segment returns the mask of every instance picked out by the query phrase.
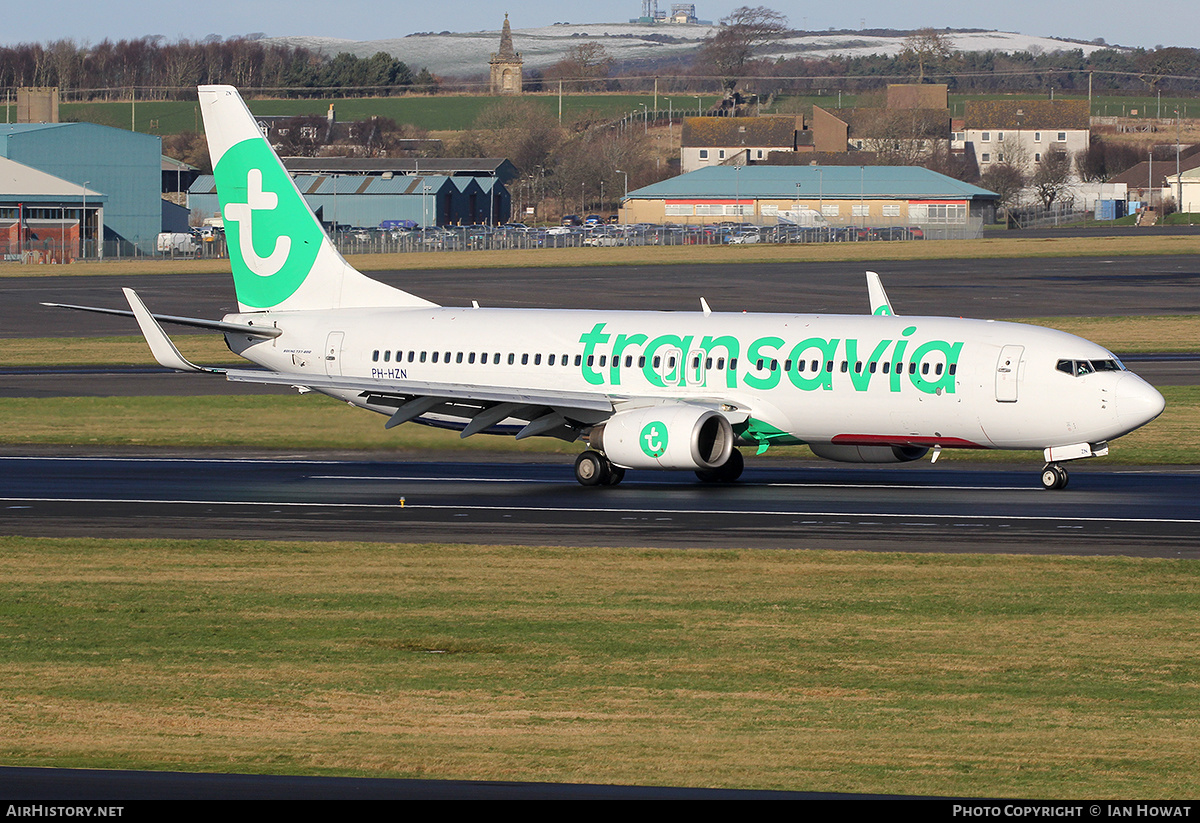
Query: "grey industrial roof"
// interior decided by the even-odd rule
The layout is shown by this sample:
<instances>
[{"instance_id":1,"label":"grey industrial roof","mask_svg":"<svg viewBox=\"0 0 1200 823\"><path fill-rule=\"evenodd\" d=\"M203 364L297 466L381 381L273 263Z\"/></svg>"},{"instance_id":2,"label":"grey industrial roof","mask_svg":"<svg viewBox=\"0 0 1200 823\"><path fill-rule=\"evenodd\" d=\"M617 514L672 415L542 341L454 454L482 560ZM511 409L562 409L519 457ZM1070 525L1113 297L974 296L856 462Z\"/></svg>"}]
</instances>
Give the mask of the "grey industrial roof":
<instances>
[{"instance_id":1,"label":"grey industrial roof","mask_svg":"<svg viewBox=\"0 0 1200 823\"><path fill-rule=\"evenodd\" d=\"M328 157L285 157L282 162L291 173L336 173L349 172L361 174L380 174L388 172L403 174L417 174L466 175L470 176L508 174L513 164L503 158L370 158Z\"/></svg>"},{"instance_id":2,"label":"grey industrial roof","mask_svg":"<svg viewBox=\"0 0 1200 823\"><path fill-rule=\"evenodd\" d=\"M629 192L629 199L650 199L711 197L726 198L735 196L760 199L793 199L799 196L807 198L819 196L829 199L885 198L890 199L997 199L997 194L921 167L905 166L776 166L757 165L739 167L717 166L705 168Z\"/></svg>"},{"instance_id":3,"label":"grey industrial roof","mask_svg":"<svg viewBox=\"0 0 1200 823\"><path fill-rule=\"evenodd\" d=\"M85 187L0 156L0 196L7 198L21 198L32 203L83 199L85 195ZM107 195L88 189L86 189L86 199L99 203L107 200Z\"/></svg>"},{"instance_id":4,"label":"grey industrial roof","mask_svg":"<svg viewBox=\"0 0 1200 823\"><path fill-rule=\"evenodd\" d=\"M349 175L343 176L299 174L292 177L301 194L309 195L345 195L422 195L424 186L429 185L429 193L439 192L452 178L440 175L400 176L387 179L381 177ZM215 178L210 175L200 175L187 190L192 194L216 194Z\"/></svg>"},{"instance_id":5,"label":"grey industrial roof","mask_svg":"<svg viewBox=\"0 0 1200 823\"><path fill-rule=\"evenodd\" d=\"M161 170L165 172L186 171L197 171L198 168L187 163L162 154L161 163Z\"/></svg>"}]
</instances>

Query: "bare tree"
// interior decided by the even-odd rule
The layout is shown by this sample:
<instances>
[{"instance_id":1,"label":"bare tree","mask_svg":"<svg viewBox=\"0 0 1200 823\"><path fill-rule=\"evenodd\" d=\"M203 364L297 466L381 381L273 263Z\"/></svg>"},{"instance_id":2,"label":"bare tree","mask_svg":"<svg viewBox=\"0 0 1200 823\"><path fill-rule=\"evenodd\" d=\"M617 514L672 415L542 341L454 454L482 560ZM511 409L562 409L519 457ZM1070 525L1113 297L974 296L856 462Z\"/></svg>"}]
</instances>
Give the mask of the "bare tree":
<instances>
[{"instance_id":1,"label":"bare tree","mask_svg":"<svg viewBox=\"0 0 1200 823\"><path fill-rule=\"evenodd\" d=\"M1027 177L1022 167L1006 162L991 165L981 176L980 183L983 187L1001 196L998 205L1005 210L1010 209L1017 205L1020 194L1027 184Z\"/></svg>"},{"instance_id":2,"label":"bare tree","mask_svg":"<svg viewBox=\"0 0 1200 823\"><path fill-rule=\"evenodd\" d=\"M543 77L548 80L575 80L579 90L595 89L603 90L614 61L602 44L597 42L584 42L570 48L563 59L546 70Z\"/></svg>"},{"instance_id":3,"label":"bare tree","mask_svg":"<svg viewBox=\"0 0 1200 823\"><path fill-rule=\"evenodd\" d=\"M472 130L464 134L459 145L461 149L474 152L463 156L506 157L524 174L532 174L537 167L546 164L549 156L563 140L563 134L556 118L546 108L528 100L516 101L506 100L491 105L482 110L474 122Z\"/></svg>"},{"instance_id":4,"label":"bare tree","mask_svg":"<svg viewBox=\"0 0 1200 823\"><path fill-rule=\"evenodd\" d=\"M787 32L787 17L763 6L752 8L744 6L734 10L728 17L720 19L720 27L716 33L705 40L700 58L711 67L714 74L721 76L724 87L728 90L733 90L756 49Z\"/></svg>"},{"instance_id":5,"label":"bare tree","mask_svg":"<svg viewBox=\"0 0 1200 823\"><path fill-rule=\"evenodd\" d=\"M925 28L916 31L905 40L900 55L903 58L916 62L918 69L918 82L924 82L927 68L932 64L949 59L952 54L952 44L948 37L942 33L932 28Z\"/></svg>"},{"instance_id":6,"label":"bare tree","mask_svg":"<svg viewBox=\"0 0 1200 823\"><path fill-rule=\"evenodd\" d=\"M1030 183L1044 207L1049 208L1055 201L1061 201L1070 188L1073 164L1069 153L1052 151L1045 154L1033 174Z\"/></svg>"},{"instance_id":7,"label":"bare tree","mask_svg":"<svg viewBox=\"0 0 1200 823\"><path fill-rule=\"evenodd\" d=\"M875 153L881 165L920 165L938 153L944 144L948 145L950 134L950 120L943 111L926 109L877 109L859 109L855 130L863 135L863 150Z\"/></svg>"},{"instance_id":8,"label":"bare tree","mask_svg":"<svg viewBox=\"0 0 1200 823\"><path fill-rule=\"evenodd\" d=\"M1028 175L1033 158L1032 158L1027 144L1020 140L1019 137L1010 133L999 144L997 148L997 163L1006 164L1020 170L1023 175Z\"/></svg>"},{"instance_id":9,"label":"bare tree","mask_svg":"<svg viewBox=\"0 0 1200 823\"><path fill-rule=\"evenodd\" d=\"M313 157L319 156L322 148L327 142L328 125L326 119L315 115L304 115L290 118L274 130L278 140L275 147L282 156Z\"/></svg>"}]
</instances>

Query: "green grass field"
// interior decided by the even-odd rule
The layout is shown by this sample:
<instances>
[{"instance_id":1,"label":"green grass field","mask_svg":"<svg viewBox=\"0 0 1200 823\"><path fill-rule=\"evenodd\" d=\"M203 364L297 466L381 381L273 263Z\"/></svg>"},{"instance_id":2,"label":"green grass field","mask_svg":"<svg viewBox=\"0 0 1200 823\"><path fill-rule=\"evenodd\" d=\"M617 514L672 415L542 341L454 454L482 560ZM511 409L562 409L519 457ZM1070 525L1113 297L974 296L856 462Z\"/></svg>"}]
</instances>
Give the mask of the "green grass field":
<instances>
[{"instance_id":1,"label":"green grass field","mask_svg":"<svg viewBox=\"0 0 1200 823\"><path fill-rule=\"evenodd\" d=\"M457 131L470 128L480 112L501 99L493 96L452 94L427 96L320 98L304 100L261 98L246 101L253 112L260 115L326 115L330 101L335 104L338 118L344 121L364 120L377 115L433 131ZM1172 117L1177 109L1186 117L1200 114L1200 99L1171 97L1094 95L1091 110L1093 116L1130 116L1135 109L1141 118ZM570 122L582 116L613 119L654 106L653 92L635 93L563 94L563 122ZM202 130L196 101L136 101L136 131L163 135ZM60 110L62 120L85 121L129 130L134 113L128 100L117 102L61 103ZM828 108L857 106L861 96L872 100L880 95L841 94L831 93L804 95L778 95L765 113L790 113L811 112L813 104ZM679 117L697 113L697 94L667 91L664 84L658 98L659 110L667 111L669 97ZM962 117L966 102L1027 97L1031 94L985 94L977 95L949 95L951 114ZM535 102L557 116L559 103L556 89L522 96ZM711 94L700 95L699 107L707 109L719 98ZM1057 94L1057 99L1087 99L1086 95Z\"/></svg>"},{"instance_id":2,"label":"green grass field","mask_svg":"<svg viewBox=\"0 0 1200 823\"><path fill-rule=\"evenodd\" d=\"M53 540L0 537L0 746L7 765L699 786L996 797L1194 797L1200 790L1200 753L1195 744L1200 635L1190 630L1200 599L1200 565L1194 561L839 552L800 552L652 550L214 541Z\"/></svg>"},{"instance_id":3,"label":"green grass field","mask_svg":"<svg viewBox=\"0 0 1200 823\"><path fill-rule=\"evenodd\" d=\"M469 129L482 111L504 101L497 97L453 94L433 96L417 95L394 97L291 99L248 99L247 104L256 115L315 115L325 117L331 102L340 121L366 120L373 116L384 117L432 131L458 131ZM136 130L165 136L187 131L202 132L196 101L137 101L132 112L128 100L120 102L63 103L59 108L62 120L91 122L128 130L136 112ZM633 112L640 112L642 103L652 109L655 99L652 92L633 94L565 94L562 99L563 121L569 123L581 117L616 119ZM522 95L557 117L560 100L555 92ZM670 95L677 112L680 105L691 106L690 114L696 114L696 95ZM718 98L712 95L701 95L701 106L710 107ZM667 95L659 94L661 110L667 111Z\"/></svg>"}]
</instances>

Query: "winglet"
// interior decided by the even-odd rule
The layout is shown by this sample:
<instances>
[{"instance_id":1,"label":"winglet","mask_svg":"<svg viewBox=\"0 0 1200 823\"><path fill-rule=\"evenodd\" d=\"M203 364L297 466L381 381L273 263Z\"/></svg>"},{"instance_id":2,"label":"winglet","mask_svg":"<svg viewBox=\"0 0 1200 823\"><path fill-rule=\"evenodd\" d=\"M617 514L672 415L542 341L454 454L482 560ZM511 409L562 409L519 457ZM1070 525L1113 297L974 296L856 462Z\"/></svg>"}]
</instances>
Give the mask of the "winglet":
<instances>
[{"instance_id":1,"label":"winglet","mask_svg":"<svg viewBox=\"0 0 1200 823\"><path fill-rule=\"evenodd\" d=\"M198 366L184 358L151 314L135 291L124 287L123 292L146 340L156 360L164 367L187 372L206 372L219 373L220 370L210 369Z\"/></svg>"},{"instance_id":2,"label":"winglet","mask_svg":"<svg viewBox=\"0 0 1200 823\"><path fill-rule=\"evenodd\" d=\"M894 313L878 274L872 271L867 271L866 273L871 311L872 315L894 316Z\"/></svg>"}]
</instances>

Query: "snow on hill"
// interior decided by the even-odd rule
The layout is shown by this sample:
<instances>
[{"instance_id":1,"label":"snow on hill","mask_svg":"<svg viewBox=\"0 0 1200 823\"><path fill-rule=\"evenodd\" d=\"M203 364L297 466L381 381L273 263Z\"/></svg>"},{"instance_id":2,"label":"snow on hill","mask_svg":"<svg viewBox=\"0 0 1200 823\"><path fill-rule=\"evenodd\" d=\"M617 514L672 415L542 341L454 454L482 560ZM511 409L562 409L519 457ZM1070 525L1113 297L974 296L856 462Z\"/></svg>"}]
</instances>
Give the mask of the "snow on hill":
<instances>
[{"instance_id":1,"label":"snow on hill","mask_svg":"<svg viewBox=\"0 0 1200 823\"><path fill-rule=\"evenodd\" d=\"M523 55L526 69L543 69L562 59L570 48L583 42L600 42L615 61L623 61L689 55L717 28L710 25L653 25L628 23L562 24L512 31L514 48ZM343 51L366 58L382 50L407 64L415 71L425 67L435 74L457 77L487 74L490 55L499 48L499 30L461 33L424 33L389 39L354 41L313 36L272 37L267 42L306 47L332 55ZM901 33L884 35L841 31L807 34L778 41L761 54L766 57L828 57L836 55L898 54L907 36ZM1108 46L998 31L948 31L944 33L955 49L966 51L1052 51L1082 49L1085 54Z\"/></svg>"}]
</instances>

